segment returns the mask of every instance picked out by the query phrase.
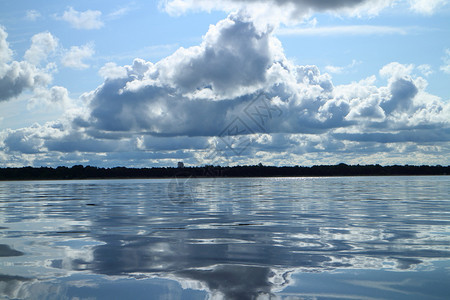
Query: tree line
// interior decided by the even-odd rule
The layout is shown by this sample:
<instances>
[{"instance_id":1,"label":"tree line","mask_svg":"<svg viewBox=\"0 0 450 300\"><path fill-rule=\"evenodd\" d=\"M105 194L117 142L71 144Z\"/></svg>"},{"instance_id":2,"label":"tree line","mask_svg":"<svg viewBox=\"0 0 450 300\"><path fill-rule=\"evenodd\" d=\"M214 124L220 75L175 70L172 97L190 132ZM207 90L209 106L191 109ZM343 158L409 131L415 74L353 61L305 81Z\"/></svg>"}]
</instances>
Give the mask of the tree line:
<instances>
[{"instance_id":1,"label":"tree line","mask_svg":"<svg viewBox=\"0 0 450 300\"><path fill-rule=\"evenodd\" d=\"M373 165L349 165L341 163L337 165L320 165L308 167L304 166L283 166L279 167L273 166L254 165L240 166L216 166L210 165L194 167L168 167L134 168L121 167L107 168L90 166L76 165L71 167L61 166L55 168L49 167L42 167L0 168L0 180L48 180L81 179L108 179L131 178L161 178L184 177L292 177L315 176L383 176L406 175L450 175L450 166L445 166L437 165L433 166L423 165L419 166L411 165L393 165L389 166Z\"/></svg>"}]
</instances>

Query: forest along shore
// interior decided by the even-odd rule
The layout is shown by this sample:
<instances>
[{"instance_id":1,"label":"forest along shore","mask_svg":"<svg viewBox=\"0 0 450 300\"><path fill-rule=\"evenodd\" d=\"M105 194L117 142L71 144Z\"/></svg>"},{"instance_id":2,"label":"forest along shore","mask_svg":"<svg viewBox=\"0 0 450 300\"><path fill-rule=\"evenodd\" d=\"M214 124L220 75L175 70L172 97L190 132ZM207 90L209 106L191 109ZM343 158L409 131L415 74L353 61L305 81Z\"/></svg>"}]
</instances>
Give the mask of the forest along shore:
<instances>
[{"instance_id":1,"label":"forest along shore","mask_svg":"<svg viewBox=\"0 0 450 300\"><path fill-rule=\"evenodd\" d=\"M420 175L450 175L450 166L432 166L424 165L420 166L406 165L394 165L390 166L372 165L348 165L343 163L336 165L321 165L309 167L301 166L282 166L282 167L258 165L240 166L215 166L209 165L197 167L169 167L135 168L120 167L106 168L89 166L75 165L71 167L62 166L54 168L48 167L40 167L0 168L0 180L43 180L98 179L141 178L161 178L184 177L296 177L321 176L325 177L330 176L391 176Z\"/></svg>"}]
</instances>

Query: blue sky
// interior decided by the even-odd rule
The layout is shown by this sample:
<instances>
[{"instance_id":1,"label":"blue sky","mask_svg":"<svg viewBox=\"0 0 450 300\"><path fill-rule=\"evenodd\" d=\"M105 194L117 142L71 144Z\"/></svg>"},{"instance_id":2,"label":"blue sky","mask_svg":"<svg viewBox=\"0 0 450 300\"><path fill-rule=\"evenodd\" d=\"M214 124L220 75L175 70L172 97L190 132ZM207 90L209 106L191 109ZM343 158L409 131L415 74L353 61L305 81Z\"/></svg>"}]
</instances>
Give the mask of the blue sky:
<instances>
[{"instance_id":1,"label":"blue sky","mask_svg":"<svg viewBox=\"0 0 450 300\"><path fill-rule=\"evenodd\" d=\"M172 0L160 1L19 1L0 1L0 166L51 166L80 164L110 167L119 165L132 167L175 166L177 161L184 161L186 165L221 164L305 165L344 163L353 164L449 164L450 136L450 8L448 0L371 0L315 1L303 0L241 1Z\"/></svg>"}]
</instances>

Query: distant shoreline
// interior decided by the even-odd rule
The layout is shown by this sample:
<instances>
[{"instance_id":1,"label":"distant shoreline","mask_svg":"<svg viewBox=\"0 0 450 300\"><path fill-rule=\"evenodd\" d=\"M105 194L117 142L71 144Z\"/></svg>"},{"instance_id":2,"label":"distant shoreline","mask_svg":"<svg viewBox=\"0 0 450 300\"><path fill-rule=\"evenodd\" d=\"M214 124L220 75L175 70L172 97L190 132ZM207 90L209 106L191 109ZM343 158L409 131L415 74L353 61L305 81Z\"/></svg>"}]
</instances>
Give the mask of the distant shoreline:
<instances>
[{"instance_id":1,"label":"distant shoreline","mask_svg":"<svg viewBox=\"0 0 450 300\"><path fill-rule=\"evenodd\" d=\"M25 180L62 180L97 179L160 179L177 177L182 178L194 177L199 178L228 177L309 177L368 176L397 176L444 175L450 175L450 166L442 166L438 165L432 166L423 165L419 166L409 165L393 165L389 166L373 165L349 165L345 164L331 165L321 165L309 167L297 166L284 166L280 167L270 166L258 165L225 167L208 165L199 167L184 167L178 168L174 167L134 168L119 167L109 168L102 168L98 167L77 165L70 167L61 166L56 168L42 167L0 168L0 181Z\"/></svg>"}]
</instances>

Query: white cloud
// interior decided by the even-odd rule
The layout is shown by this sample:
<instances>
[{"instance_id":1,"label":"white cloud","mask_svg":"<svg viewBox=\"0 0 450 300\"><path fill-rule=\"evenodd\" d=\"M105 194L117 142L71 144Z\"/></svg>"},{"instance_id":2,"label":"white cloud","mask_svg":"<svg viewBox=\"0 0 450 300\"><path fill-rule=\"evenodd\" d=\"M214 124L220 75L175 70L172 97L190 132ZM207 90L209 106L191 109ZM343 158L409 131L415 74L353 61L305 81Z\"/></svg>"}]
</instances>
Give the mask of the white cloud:
<instances>
[{"instance_id":1,"label":"white cloud","mask_svg":"<svg viewBox=\"0 0 450 300\"><path fill-rule=\"evenodd\" d=\"M33 88L40 85L44 86L51 82L51 76L43 71L30 64L26 62L21 62L13 61L12 63L6 66L3 76L0 77L0 100L7 100L15 97L22 93L24 90Z\"/></svg>"},{"instance_id":2,"label":"white cloud","mask_svg":"<svg viewBox=\"0 0 450 300\"><path fill-rule=\"evenodd\" d=\"M412 72L413 72L414 66L413 64L406 65L398 63L399 62L393 62L384 66L379 72L382 77L390 78L390 80L395 80L407 77L409 77Z\"/></svg>"},{"instance_id":3,"label":"white cloud","mask_svg":"<svg viewBox=\"0 0 450 300\"><path fill-rule=\"evenodd\" d=\"M87 10L83 12L77 11L70 6L63 14L59 19L63 20L71 24L71 26L77 29L84 29L88 30L93 29L97 29L102 28L104 24L100 18L102 14L100 11Z\"/></svg>"},{"instance_id":4,"label":"white cloud","mask_svg":"<svg viewBox=\"0 0 450 300\"><path fill-rule=\"evenodd\" d=\"M289 24L298 23L307 18L314 12L324 12L333 14L354 16L358 17L363 16L373 16L377 15L384 9L402 4L408 5L413 11L426 14L433 14L440 7L447 4L448 0L348 0L338 1L284 0L226 0L222 1L202 0L160 0L160 7L168 13L172 15L178 15L183 14L189 11L205 11L220 10L228 12L234 12L239 11L244 12L258 22L262 22L275 24L282 23Z\"/></svg>"},{"instance_id":5,"label":"white cloud","mask_svg":"<svg viewBox=\"0 0 450 300\"><path fill-rule=\"evenodd\" d=\"M58 39L48 32L43 32L33 36L31 40L32 42L31 46L25 53L24 58L29 62L34 65L40 64L43 60L47 59L47 56L51 53L55 51L58 46Z\"/></svg>"},{"instance_id":6,"label":"white cloud","mask_svg":"<svg viewBox=\"0 0 450 300\"><path fill-rule=\"evenodd\" d=\"M1 25L0 27L0 64L4 64L10 61L12 57L13 52L12 51L9 47L7 40L8 35L4 28ZM0 69L3 69L3 65L2 68Z\"/></svg>"},{"instance_id":7,"label":"white cloud","mask_svg":"<svg viewBox=\"0 0 450 300\"><path fill-rule=\"evenodd\" d=\"M62 159L76 160L80 154L90 164L122 164L125 158L137 164L162 164L182 159L193 164L210 161L240 163L256 160L283 164L297 161L302 158L317 163L333 163L337 161L357 161L356 157L371 158L364 163L380 162L391 157L414 160L414 152L406 155L399 145L413 144L418 147L431 143L444 148L450 140L450 105L425 91L427 82L414 72L429 72L426 66L407 65L394 62L382 67L378 74L387 80L379 86L376 75L347 85L334 85L330 75L321 73L317 66L300 66L287 59L281 44L270 28L257 27L248 17L238 14L233 14L210 28L199 46L178 49L175 53L155 63L136 58L131 66L119 66L109 62L98 71L106 80L98 88L81 96L85 106L77 108L69 107L67 116L57 122L15 130L5 130L0 133L0 155L11 158L11 163L19 158L26 162L33 156L37 163L49 162L60 163ZM64 105L71 102L64 87L49 88L32 85L36 95L36 105ZM82 47L72 47L75 58L65 57L74 66L84 66L83 59L91 57L94 51L82 51ZM249 147L239 156L225 145L227 141L234 143L248 143ZM6 33L3 34L1 54L5 60L11 59L11 52L6 42ZM438 161L435 155L420 152L422 161ZM347 68L357 65L355 60ZM217 156L210 160L211 152ZM14 63L4 62L9 66Z\"/></svg>"},{"instance_id":8,"label":"white cloud","mask_svg":"<svg viewBox=\"0 0 450 300\"><path fill-rule=\"evenodd\" d=\"M26 16L25 18L30 21L35 21L43 16L41 14L39 11L35 10L27 10L26 12Z\"/></svg>"},{"instance_id":9,"label":"white cloud","mask_svg":"<svg viewBox=\"0 0 450 300\"><path fill-rule=\"evenodd\" d=\"M434 14L437 10L448 3L448 1L446 0L409 0L411 8L411 10L415 11L415 12L423 14L430 15Z\"/></svg>"},{"instance_id":10,"label":"white cloud","mask_svg":"<svg viewBox=\"0 0 450 300\"><path fill-rule=\"evenodd\" d=\"M16 97L24 91L28 89L33 89L40 86L45 86L51 82L52 78L50 74L44 69L40 69L33 64L26 61L11 61L12 57L12 52L6 40L7 34L1 26L0 29L0 101L5 101L10 99Z\"/></svg>"},{"instance_id":11,"label":"white cloud","mask_svg":"<svg viewBox=\"0 0 450 300\"><path fill-rule=\"evenodd\" d=\"M377 14L382 9L393 4L394 0L376 0L372 1L360 0L326 1L294 0L271 0L267 1L255 0L251 1L239 0L211 1L212 0L167 0L161 2L161 7L170 14L175 15L185 13L190 10L203 10L207 11L216 10L223 10L228 12L243 9L250 11L256 11L257 14L272 8L272 12L280 14L283 10L285 17L294 18L300 18L314 11L336 12L354 15L368 14L371 15Z\"/></svg>"},{"instance_id":12,"label":"white cloud","mask_svg":"<svg viewBox=\"0 0 450 300\"><path fill-rule=\"evenodd\" d=\"M251 22L247 22L236 16L223 20L215 26L211 26L201 46L186 49L181 48L172 55L158 63L159 78L161 82L177 88L184 92L192 92L206 88L213 90L216 94L229 96L242 93L242 89L254 89L264 82L266 70L270 67L277 55L281 55L278 43L270 37L270 32L259 32Z\"/></svg>"},{"instance_id":13,"label":"white cloud","mask_svg":"<svg viewBox=\"0 0 450 300\"><path fill-rule=\"evenodd\" d=\"M330 73L336 74L340 74L345 73L354 68L358 65L362 63L361 62L354 60L349 65L341 67L339 66L333 66L331 65L325 66L325 70Z\"/></svg>"},{"instance_id":14,"label":"white cloud","mask_svg":"<svg viewBox=\"0 0 450 300\"><path fill-rule=\"evenodd\" d=\"M388 80L387 86L376 87L374 77L346 86L334 87L329 75L323 74L314 66L296 66L285 57L280 43L270 31L261 32L249 21L236 15L232 15L209 29L201 45L185 49L181 48L172 55L154 64L143 60L135 60L133 66L126 66L127 74L120 68L120 78L108 80L90 96L90 113L85 117L77 120L78 124L91 132L123 132L144 133L159 136L216 136L238 116L242 117L244 111L258 93L264 92L273 105L277 105L284 113L282 118L265 129L273 133L308 133L323 134L331 130L357 127L359 131L378 126L394 128L410 128L433 120L423 114L427 106L417 103L417 96L429 98L423 91L427 82L421 77L413 76L414 66L391 62L380 70L380 75ZM433 110L436 122L444 122L445 104L439 103L441 109ZM251 131L259 133L264 130L251 127ZM354 61L348 67L353 67L358 63ZM118 66L110 65L112 71Z\"/></svg>"},{"instance_id":15,"label":"white cloud","mask_svg":"<svg viewBox=\"0 0 450 300\"><path fill-rule=\"evenodd\" d=\"M423 75L427 77L431 75L433 72L433 70L431 66L427 64L422 64L424 65L419 65L417 68Z\"/></svg>"},{"instance_id":16,"label":"white cloud","mask_svg":"<svg viewBox=\"0 0 450 300\"><path fill-rule=\"evenodd\" d=\"M123 78L127 76L128 75L127 70L127 68L119 66L112 62L107 62L99 71L99 75L103 77L105 79L112 79Z\"/></svg>"},{"instance_id":17,"label":"white cloud","mask_svg":"<svg viewBox=\"0 0 450 300\"><path fill-rule=\"evenodd\" d=\"M443 72L450 74L450 49L446 49L445 51L445 55L442 59L444 63L440 68Z\"/></svg>"},{"instance_id":18,"label":"white cloud","mask_svg":"<svg viewBox=\"0 0 450 300\"><path fill-rule=\"evenodd\" d=\"M338 74L342 74L344 71L345 67L342 67L329 65L325 67L325 70L330 73Z\"/></svg>"},{"instance_id":19,"label":"white cloud","mask_svg":"<svg viewBox=\"0 0 450 300\"><path fill-rule=\"evenodd\" d=\"M61 61L64 66L75 69L85 69L90 66L83 61L92 57L95 52L94 50L94 46L91 42L87 44L82 46L72 46L63 56Z\"/></svg>"},{"instance_id":20,"label":"white cloud","mask_svg":"<svg viewBox=\"0 0 450 300\"><path fill-rule=\"evenodd\" d=\"M34 108L38 106L43 106L47 108L52 108L59 107L64 109L68 109L71 105L71 100L70 100L68 91L66 88L59 86L54 86L49 89L41 87L35 89L33 94L28 104L28 108L30 109Z\"/></svg>"},{"instance_id":21,"label":"white cloud","mask_svg":"<svg viewBox=\"0 0 450 300\"><path fill-rule=\"evenodd\" d=\"M113 11L107 15L107 18L111 20L117 19L121 17L138 8L136 4L135 3L131 3L126 6L121 7Z\"/></svg>"}]
</instances>

